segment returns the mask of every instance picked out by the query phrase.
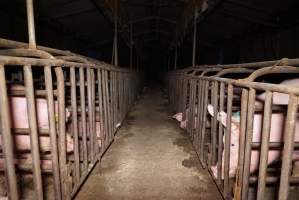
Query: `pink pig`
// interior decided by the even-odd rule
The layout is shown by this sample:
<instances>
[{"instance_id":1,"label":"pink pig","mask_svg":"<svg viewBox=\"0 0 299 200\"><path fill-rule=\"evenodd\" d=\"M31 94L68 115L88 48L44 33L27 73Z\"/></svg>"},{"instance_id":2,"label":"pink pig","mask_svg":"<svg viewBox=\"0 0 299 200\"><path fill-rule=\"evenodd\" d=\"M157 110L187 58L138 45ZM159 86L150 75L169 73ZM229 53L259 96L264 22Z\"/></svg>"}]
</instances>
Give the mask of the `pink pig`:
<instances>
[{"instance_id":1,"label":"pink pig","mask_svg":"<svg viewBox=\"0 0 299 200\"><path fill-rule=\"evenodd\" d=\"M172 118L176 119L179 123L180 121L180 128L185 129L187 128L188 120L186 116L186 118L187 119L183 120L183 113L178 113L176 114L175 114ZM195 106L195 111L194 126L195 129L198 128L197 125L196 120L199 118L195 115L197 115L197 106ZM186 115L187 117L189 113L190 111L190 110L188 107L186 110Z\"/></svg>"},{"instance_id":2,"label":"pink pig","mask_svg":"<svg viewBox=\"0 0 299 200\"><path fill-rule=\"evenodd\" d=\"M235 176L238 163L239 143L239 129L240 117L232 116L231 125L231 140L229 170L229 176L233 177ZM270 136L269 142L280 142L283 140L284 124L286 116L282 113L273 113L271 117ZM252 142L261 142L262 124L263 114L254 114L253 129L253 138ZM252 150L251 154L250 173L254 172L258 169L259 165L260 153L258 150ZM273 94L273 104L282 105L287 105L288 103L289 95L275 92ZM280 150L269 150L268 157L268 165L276 161L280 160L282 155ZM217 114L217 120L219 121L226 127L227 114L222 111ZM296 120L295 139L296 142L299 142L299 120ZM281 83L287 85L298 85L299 79L295 79L291 80L288 80ZM293 161L299 161L299 151L294 151L293 156ZM217 177L217 165L210 167L215 177ZM214 113L213 105L208 105L208 111L213 117ZM258 100L265 100L265 92L257 97ZM224 168L224 163L222 163L222 175ZM256 104L260 104L261 102L256 101ZM224 157L224 151L223 154Z\"/></svg>"},{"instance_id":3,"label":"pink pig","mask_svg":"<svg viewBox=\"0 0 299 200\"><path fill-rule=\"evenodd\" d=\"M10 100L11 116L12 128L23 129L29 128L28 116L27 107L27 101L25 97L11 97ZM47 103L46 99L38 98L36 100L37 123L39 129L49 129L48 116L48 112ZM16 149L20 151L26 151L31 149L30 143L30 139L29 135L17 135L14 137L15 145ZM39 136L40 151L47 152L51 150L51 146L50 137L46 136ZM70 152L73 150L73 141L71 136L67 135L66 142L67 147L67 151ZM2 145L1 136L0 138L0 146ZM66 111L68 118L70 113ZM55 109L58 107L55 105Z\"/></svg>"}]
</instances>

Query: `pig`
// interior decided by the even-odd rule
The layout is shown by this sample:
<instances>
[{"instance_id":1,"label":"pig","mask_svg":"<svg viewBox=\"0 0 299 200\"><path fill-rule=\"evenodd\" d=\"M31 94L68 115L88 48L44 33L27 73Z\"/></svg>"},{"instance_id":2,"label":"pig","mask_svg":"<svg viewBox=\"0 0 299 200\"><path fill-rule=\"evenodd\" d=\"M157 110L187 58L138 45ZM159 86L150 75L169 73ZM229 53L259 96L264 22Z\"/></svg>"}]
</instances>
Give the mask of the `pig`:
<instances>
[{"instance_id":1,"label":"pig","mask_svg":"<svg viewBox=\"0 0 299 200\"><path fill-rule=\"evenodd\" d=\"M240 117L239 112L233 114L231 121L231 143L230 152L229 173L229 177L235 177L238 163L239 143L239 135ZM286 115L282 113L272 113L271 118L270 135L269 142L280 142L283 140L284 124ZM262 125L263 115L262 113L255 113L253 123L253 137L252 142L261 142ZM260 153L259 150L252 150L251 154L250 173L256 172L259 166ZM273 104L280 105L287 105L289 96L286 94L275 92L273 94ZM282 155L281 150L269 150L268 157L268 165L280 160ZM221 123L226 127L227 114L222 111L216 114L217 120ZM297 118L295 125L295 142L299 142L299 121ZM294 79L292 80L287 80L279 84L290 85L298 85L299 79ZM257 96L256 105L260 105L261 101L265 101L265 93ZM299 161L299 151L294 151L293 156L293 161ZM212 105L208 105L208 111L211 116L214 116L214 110ZM217 177L217 165L210 167L215 177ZM222 175L224 168L224 163L222 163ZM223 154L224 157L224 151Z\"/></svg>"},{"instance_id":2,"label":"pig","mask_svg":"<svg viewBox=\"0 0 299 200\"><path fill-rule=\"evenodd\" d=\"M183 113L178 113L174 115L173 114L172 118L178 120L176 121L180 122L180 128L185 129L186 129L188 124L188 119L186 118L183 122ZM196 123L198 119L197 114L197 105L195 105L195 111L194 126L193 128L196 129L198 128L198 123ZM210 120L209 122L207 118L206 120L207 124L206 125L208 128L210 125ZM189 113L189 108L187 108L186 111L186 117Z\"/></svg>"},{"instance_id":3,"label":"pig","mask_svg":"<svg viewBox=\"0 0 299 200\"><path fill-rule=\"evenodd\" d=\"M29 128L28 116L27 107L27 101L25 97L10 97L11 123L11 127L18 129L24 129ZM37 98L36 100L37 124L39 129L49 129L48 116L47 99ZM15 142L16 150L23 151L27 151L31 149L30 142L30 135L16 135L14 138ZM39 136L40 151L44 152L48 152L51 150L51 146L50 137L46 136ZM73 142L71 136L67 135L66 139L67 151L70 152L73 150ZM66 117L68 120L70 114L66 108ZM2 146L2 141L0 136L0 146ZM57 109L57 105L55 105L55 109Z\"/></svg>"},{"instance_id":4,"label":"pig","mask_svg":"<svg viewBox=\"0 0 299 200\"><path fill-rule=\"evenodd\" d=\"M173 116L172 118L176 119L179 123L180 121L180 128L185 129L186 129L187 125L187 120L184 120L183 122L183 113L178 113L174 115Z\"/></svg>"}]
</instances>

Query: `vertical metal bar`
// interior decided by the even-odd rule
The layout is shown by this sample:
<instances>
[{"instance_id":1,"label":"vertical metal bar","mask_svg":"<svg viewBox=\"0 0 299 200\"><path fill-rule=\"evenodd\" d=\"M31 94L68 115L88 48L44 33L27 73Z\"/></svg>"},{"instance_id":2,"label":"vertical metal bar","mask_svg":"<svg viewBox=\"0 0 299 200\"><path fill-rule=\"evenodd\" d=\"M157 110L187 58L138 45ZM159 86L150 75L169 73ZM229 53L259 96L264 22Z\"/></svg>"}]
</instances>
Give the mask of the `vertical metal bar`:
<instances>
[{"instance_id":1,"label":"vertical metal bar","mask_svg":"<svg viewBox=\"0 0 299 200\"><path fill-rule=\"evenodd\" d=\"M112 134L113 130L112 121L112 93L111 88L112 82L111 73L110 71L106 71L106 77L107 83L106 81L107 87L106 86L107 92L107 104L108 114L109 134L108 132L109 138L108 136L109 140L109 144L112 140Z\"/></svg>"},{"instance_id":2,"label":"vertical metal bar","mask_svg":"<svg viewBox=\"0 0 299 200\"><path fill-rule=\"evenodd\" d=\"M101 137L100 135L101 145L101 154L102 154L104 149L103 147L104 143L103 139L104 133L104 116L103 99L103 90L102 88L103 86L101 70L99 69L97 69L98 85L98 93L99 115L100 129Z\"/></svg>"},{"instance_id":3,"label":"vertical metal bar","mask_svg":"<svg viewBox=\"0 0 299 200\"><path fill-rule=\"evenodd\" d=\"M83 157L83 163L85 171L88 169L88 159L87 140L87 134L86 115L86 111L85 92L85 83L84 68L82 67L81 66L79 70L80 82L80 94L81 112L81 119L82 133L82 137Z\"/></svg>"},{"instance_id":4,"label":"vertical metal bar","mask_svg":"<svg viewBox=\"0 0 299 200\"><path fill-rule=\"evenodd\" d=\"M9 107L9 99L7 93L6 81L4 65L0 64L0 106L1 114L0 112L1 118L0 116L1 121L0 126L1 124L2 149L4 156L5 163L4 166L8 182L7 181L9 192L9 198L12 200L18 200L19 198L17 183L16 171L15 170L14 159L13 140L11 130L11 119Z\"/></svg>"},{"instance_id":5,"label":"vertical metal bar","mask_svg":"<svg viewBox=\"0 0 299 200\"><path fill-rule=\"evenodd\" d=\"M273 93L269 91L266 91L266 95L264 108L263 121L262 135L261 144L260 159L259 172L258 183L257 200L263 200L265 197L265 193L266 177L267 173L268 153L269 147L270 129L271 125L272 107L272 99Z\"/></svg>"},{"instance_id":6,"label":"vertical metal bar","mask_svg":"<svg viewBox=\"0 0 299 200\"><path fill-rule=\"evenodd\" d=\"M91 69L89 68L87 68L87 83L88 101L88 113L89 131L88 129L89 135L89 139L90 155L89 154L91 163L95 162L94 161L93 158L94 160L94 139L93 135L94 135L92 128L93 124L92 109L92 92Z\"/></svg>"},{"instance_id":7,"label":"vertical metal bar","mask_svg":"<svg viewBox=\"0 0 299 200\"><path fill-rule=\"evenodd\" d=\"M176 43L175 49L175 53L174 60L175 58L174 63L174 68L176 71L177 67L178 53L177 51L178 51L177 45Z\"/></svg>"},{"instance_id":8,"label":"vertical metal bar","mask_svg":"<svg viewBox=\"0 0 299 200\"><path fill-rule=\"evenodd\" d=\"M49 130L51 142L51 149L52 161L53 175L54 183L55 195L55 199L60 200L61 198L61 193L60 178L58 150L57 139L56 127L55 120L55 112L54 103L53 86L52 77L51 66L45 66L44 69L45 79L45 83L47 95L48 116L49 126Z\"/></svg>"},{"instance_id":9,"label":"vertical metal bar","mask_svg":"<svg viewBox=\"0 0 299 200\"><path fill-rule=\"evenodd\" d=\"M59 139L59 160L61 175L61 186L63 189L63 198L61 199L65 199L67 200L71 199L69 190L70 182L68 178L67 160L66 153L66 129L65 125L66 123L65 119L66 115L65 106L65 91L64 76L63 71L61 67L56 67L55 70L56 75L57 79L57 88L58 108L58 119Z\"/></svg>"},{"instance_id":10,"label":"vertical metal bar","mask_svg":"<svg viewBox=\"0 0 299 200\"><path fill-rule=\"evenodd\" d=\"M196 50L197 34L197 26L198 10L196 5L194 16L194 25L193 40L193 47L192 62L192 66L195 67L196 63Z\"/></svg>"},{"instance_id":11,"label":"vertical metal bar","mask_svg":"<svg viewBox=\"0 0 299 200\"><path fill-rule=\"evenodd\" d=\"M223 141L223 124L221 123L217 123L219 124L218 135L218 153L217 157L218 157L217 161L218 161L217 169L218 175L217 180L219 185L223 184L222 183L222 163ZM225 85L222 81L220 84L220 89L219 112L224 111L224 99L225 89ZM215 114L214 116L216 116Z\"/></svg>"},{"instance_id":12,"label":"vertical metal bar","mask_svg":"<svg viewBox=\"0 0 299 200\"><path fill-rule=\"evenodd\" d=\"M229 180L230 154L231 136L231 121L232 115L233 97L233 85L231 84L229 84L227 90L227 114L226 131L225 135L224 160L224 196L227 200L228 199L230 198L229 185L230 181Z\"/></svg>"},{"instance_id":13,"label":"vertical metal bar","mask_svg":"<svg viewBox=\"0 0 299 200\"><path fill-rule=\"evenodd\" d=\"M253 124L255 105L255 99L256 93L255 89L250 89L249 93L248 102L247 124L246 133L245 150L244 159L244 163L242 189L242 199L246 200L248 196L249 180L250 173L251 153L251 146L253 135Z\"/></svg>"},{"instance_id":14,"label":"vertical metal bar","mask_svg":"<svg viewBox=\"0 0 299 200\"><path fill-rule=\"evenodd\" d=\"M36 49L36 43L35 32L34 17L34 13L33 0L26 0L27 13L28 29L29 44L29 48L32 49Z\"/></svg>"},{"instance_id":15,"label":"vertical metal bar","mask_svg":"<svg viewBox=\"0 0 299 200\"><path fill-rule=\"evenodd\" d=\"M292 94L290 94L288 106L287 116L285 122L284 143L282 161L282 163L279 190L279 200L286 200L288 199L289 187L290 186L289 181L291 171L291 167L292 157L294 145L295 127L298 109L298 97Z\"/></svg>"},{"instance_id":16,"label":"vertical metal bar","mask_svg":"<svg viewBox=\"0 0 299 200\"><path fill-rule=\"evenodd\" d=\"M36 199L43 199L43 193L42 180L40 164L40 157L39 144L38 129L37 124L36 109L34 93L34 89L32 73L32 69L30 65L25 65L23 69L24 69L25 91L27 100L27 104L28 118L30 130L31 131L30 138L31 149L32 159L33 174L34 186L36 194Z\"/></svg>"},{"instance_id":17,"label":"vertical metal bar","mask_svg":"<svg viewBox=\"0 0 299 200\"><path fill-rule=\"evenodd\" d=\"M242 89L241 100L241 104L240 123L240 131L239 150L239 158L238 165L235 188L235 193L234 195L236 199L241 199L241 192L243 180L244 159L245 150L246 130L248 102L248 96L249 94L248 89Z\"/></svg>"},{"instance_id":18,"label":"vertical metal bar","mask_svg":"<svg viewBox=\"0 0 299 200\"><path fill-rule=\"evenodd\" d=\"M130 68L132 71L133 67L133 44L134 46L133 41L133 25L134 24L130 23Z\"/></svg>"},{"instance_id":19,"label":"vertical metal bar","mask_svg":"<svg viewBox=\"0 0 299 200\"><path fill-rule=\"evenodd\" d=\"M211 163L209 164L215 165L217 161L216 158L216 153L217 135L217 117L214 117L212 122L211 120L211 132L212 140L211 157ZM217 116L218 104L218 82L216 81L214 81L212 85L212 96L211 98L212 102L211 102L214 108L214 116Z\"/></svg>"},{"instance_id":20,"label":"vertical metal bar","mask_svg":"<svg viewBox=\"0 0 299 200\"><path fill-rule=\"evenodd\" d=\"M70 71L71 90L71 97L72 115L72 128L74 143L74 147L75 173L75 178L76 186L80 181L80 166L79 149L78 130L78 123L77 106L77 102L76 83L76 79L75 68L71 66Z\"/></svg>"},{"instance_id":21,"label":"vertical metal bar","mask_svg":"<svg viewBox=\"0 0 299 200\"><path fill-rule=\"evenodd\" d=\"M108 106L108 90L107 71L105 70L102 71L103 85L103 91L104 95L103 93L104 100L103 98L104 103L104 107L105 121L105 126L106 130L105 137L105 149L108 145L109 141L109 124L108 111L109 113Z\"/></svg>"},{"instance_id":22,"label":"vertical metal bar","mask_svg":"<svg viewBox=\"0 0 299 200\"><path fill-rule=\"evenodd\" d=\"M112 131L112 135L114 134L115 130L115 112L114 107L115 103L114 94L115 94L114 87L114 73L112 70L110 73L110 89L111 93L110 91L111 107L111 113L112 119L111 117Z\"/></svg>"},{"instance_id":23,"label":"vertical metal bar","mask_svg":"<svg viewBox=\"0 0 299 200\"><path fill-rule=\"evenodd\" d=\"M195 148L198 154L199 154L200 144L200 136L199 136L201 129L201 101L202 93L201 80L198 80L197 83L198 96L197 97L197 126L196 135L195 144Z\"/></svg>"},{"instance_id":24,"label":"vertical metal bar","mask_svg":"<svg viewBox=\"0 0 299 200\"><path fill-rule=\"evenodd\" d=\"M95 85L95 74L94 70L96 70L92 68L91 71L91 81L92 101L91 100L92 104L92 134L94 150L93 158L94 160L96 155L99 151L99 149L97 143L96 126L96 110L95 103L96 99L95 98L96 94Z\"/></svg>"},{"instance_id":25,"label":"vertical metal bar","mask_svg":"<svg viewBox=\"0 0 299 200\"><path fill-rule=\"evenodd\" d=\"M118 90L117 85L117 72L114 72L114 84L113 82L114 88L114 111L115 115L114 113L115 119L114 118L115 123L114 126L116 130L116 128L117 123L119 123L118 119L118 115L117 106L118 108L117 93ZM133 86L130 88L133 90ZM133 91L132 92L131 94L133 94Z\"/></svg>"},{"instance_id":26,"label":"vertical metal bar","mask_svg":"<svg viewBox=\"0 0 299 200\"><path fill-rule=\"evenodd\" d=\"M115 44L114 51L114 65L118 66L118 0L116 0L114 1L115 9L114 24L115 28L114 37L114 46Z\"/></svg>"},{"instance_id":27,"label":"vertical metal bar","mask_svg":"<svg viewBox=\"0 0 299 200\"><path fill-rule=\"evenodd\" d=\"M201 154L201 161L204 168L206 167L206 164L204 160L204 156L205 152L204 151L205 141L206 125L207 107L209 91L209 82L210 81L207 80L203 81L204 93L204 95L202 105L202 119L201 134L201 142L200 146Z\"/></svg>"}]
</instances>

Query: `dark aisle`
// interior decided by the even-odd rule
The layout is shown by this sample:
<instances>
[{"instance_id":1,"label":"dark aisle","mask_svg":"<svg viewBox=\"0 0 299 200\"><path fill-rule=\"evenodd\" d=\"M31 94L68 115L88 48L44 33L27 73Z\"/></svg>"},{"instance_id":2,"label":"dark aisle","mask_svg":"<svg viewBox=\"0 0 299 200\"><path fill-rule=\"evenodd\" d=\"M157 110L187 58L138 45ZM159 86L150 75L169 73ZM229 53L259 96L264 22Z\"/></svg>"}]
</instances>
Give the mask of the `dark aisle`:
<instances>
[{"instance_id":1,"label":"dark aisle","mask_svg":"<svg viewBox=\"0 0 299 200\"><path fill-rule=\"evenodd\" d=\"M207 172L201 168L196 156L196 154L184 131L179 128L177 123L171 119L171 114L168 109L166 100L158 89L149 89L141 98L137 105L133 107L126 120L123 126L117 134L114 142L104 157L101 164L96 167L77 196L76 200L107 199L168 199L172 200L176 199L197 200L213 200L222 199L215 185Z\"/></svg>"}]
</instances>

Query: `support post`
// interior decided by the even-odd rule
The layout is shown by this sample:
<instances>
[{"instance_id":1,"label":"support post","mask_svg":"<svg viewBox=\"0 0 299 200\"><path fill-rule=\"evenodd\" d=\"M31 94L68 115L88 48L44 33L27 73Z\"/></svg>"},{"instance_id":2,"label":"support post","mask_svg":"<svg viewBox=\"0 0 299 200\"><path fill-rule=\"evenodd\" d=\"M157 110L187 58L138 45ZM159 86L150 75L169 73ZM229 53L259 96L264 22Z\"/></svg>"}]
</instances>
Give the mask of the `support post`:
<instances>
[{"instance_id":1,"label":"support post","mask_svg":"<svg viewBox=\"0 0 299 200\"><path fill-rule=\"evenodd\" d=\"M192 66L195 67L196 63L196 51L197 35L197 23L198 13L198 9L197 6L194 12L194 25L193 40L193 51L192 62Z\"/></svg>"},{"instance_id":2,"label":"support post","mask_svg":"<svg viewBox=\"0 0 299 200\"><path fill-rule=\"evenodd\" d=\"M118 2L119 1L115 0L115 10L114 25L114 65L118 66Z\"/></svg>"},{"instance_id":3,"label":"support post","mask_svg":"<svg viewBox=\"0 0 299 200\"><path fill-rule=\"evenodd\" d=\"M27 13L28 29L29 46L30 49L36 49L36 43L35 30L34 19L34 15L33 0L28 0L26 1Z\"/></svg>"},{"instance_id":4,"label":"support post","mask_svg":"<svg viewBox=\"0 0 299 200\"><path fill-rule=\"evenodd\" d=\"M133 69L133 25L131 22L130 27L130 69Z\"/></svg>"},{"instance_id":5,"label":"support post","mask_svg":"<svg viewBox=\"0 0 299 200\"><path fill-rule=\"evenodd\" d=\"M178 53L178 46L176 43L175 50L174 63L174 68L176 71L177 67Z\"/></svg>"}]
</instances>

